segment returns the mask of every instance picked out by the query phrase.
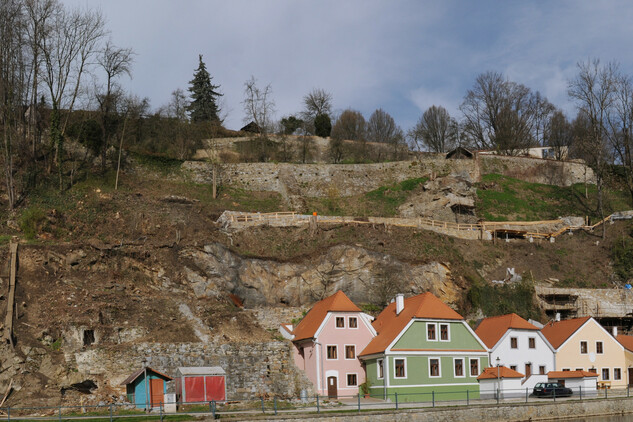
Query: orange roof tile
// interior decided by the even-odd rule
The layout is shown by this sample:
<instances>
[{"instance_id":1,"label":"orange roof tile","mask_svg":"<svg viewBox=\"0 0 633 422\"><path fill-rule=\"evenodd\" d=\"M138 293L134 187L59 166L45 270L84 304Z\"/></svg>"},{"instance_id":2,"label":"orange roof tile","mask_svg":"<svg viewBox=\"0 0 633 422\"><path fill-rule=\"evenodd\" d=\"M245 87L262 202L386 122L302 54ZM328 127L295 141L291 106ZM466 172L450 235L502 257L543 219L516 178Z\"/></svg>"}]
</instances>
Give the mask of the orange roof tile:
<instances>
[{"instance_id":1,"label":"orange roof tile","mask_svg":"<svg viewBox=\"0 0 633 422\"><path fill-rule=\"evenodd\" d=\"M477 380L486 379L495 379L500 378L498 379L509 378L523 378L524 374L518 372L512 369L508 368L504 366L492 367L485 368L479 377L477 377ZM499 374L499 376L496 375Z\"/></svg>"},{"instance_id":2,"label":"orange roof tile","mask_svg":"<svg viewBox=\"0 0 633 422\"><path fill-rule=\"evenodd\" d=\"M293 332L295 336L294 341L306 339L314 337L318 329L326 316L328 312L360 312L361 310L340 290L334 294L316 303L299 323L298 323Z\"/></svg>"},{"instance_id":3,"label":"orange roof tile","mask_svg":"<svg viewBox=\"0 0 633 422\"><path fill-rule=\"evenodd\" d=\"M541 329L542 333L553 347L557 349L572 335L584 324L592 317L584 317L582 318L578 318L560 321L551 321Z\"/></svg>"},{"instance_id":4,"label":"orange roof tile","mask_svg":"<svg viewBox=\"0 0 633 422\"><path fill-rule=\"evenodd\" d=\"M505 315L487 318L481 321L475 332L484 343L490 348L494 347L508 329L516 329L533 330L538 331L538 328L515 313Z\"/></svg>"},{"instance_id":5,"label":"orange roof tile","mask_svg":"<svg viewBox=\"0 0 633 422\"><path fill-rule=\"evenodd\" d=\"M625 335L618 335L617 334L616 339L626 350L631 351L633 352L633 336Z\"/></svg>"},{"instance_id":6,"label":"orange roof tile","mask_svg":"<svg viewBox=\"0 0 633 422\"><path fill-rule=\"evenodd\" d=\"M401 332L412 318L444 319L455 320L463 320L463 317L453 310L431 293L427 292L419 295L404 299L404 308L399 315L396 315L396 303L392 302L382 311L372 324L378 334L371 341L360 354L360 356L378 353L382 353Z\"/></svg>"},{"instance_id":7,"label":"orange roof tile","mask_svg":"<svg viewBox=\"0 0 633 422\"><path fill-rule=\"evenodd\" d=\"M547 374L549 379L572 378L597 377L599 374L586 371L582 371L578 370L579 371L551 371Z\"/></svg>"}]
</instances>

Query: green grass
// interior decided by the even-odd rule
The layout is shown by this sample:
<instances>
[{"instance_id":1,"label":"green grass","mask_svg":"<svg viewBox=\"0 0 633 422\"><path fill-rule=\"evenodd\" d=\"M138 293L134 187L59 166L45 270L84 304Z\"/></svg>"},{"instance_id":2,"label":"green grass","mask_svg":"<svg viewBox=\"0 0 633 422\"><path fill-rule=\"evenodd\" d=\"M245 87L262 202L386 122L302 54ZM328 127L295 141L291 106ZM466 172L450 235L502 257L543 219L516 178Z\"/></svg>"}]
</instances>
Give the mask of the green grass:
<instances>
[{"instance_id":1,"label":"green grass","mask_svg":"<svg viewBox=\"0 0 633 422\"><path fill-rule=\"evenodd\" d=\"M586 215L594 219L599 217L597 209L597 190L595 185L587 185L587 198L585 198L585 184L576 184L570 187L563 187L534 183L525 182L520 180L495 174L483 175L477 189L476 214L489 221L507 221L518 220L529 221L555 219L561 216L581 216ZM604 190L604 201L605 215L631 208L628 192L620 190Z\"/></svg>"},{"instance_id":2,"label":"green grass","mask_svg":"<svg viewBox=\"0 0 633 422\"><path fill-rule=\"evenodd\" d=\"M143 154L135 152L129 152L134 161L140 165L150 170L158 173L162 175L168 175L174 173L178 173L183 162L183 160L156 155Z\"/></svg>"}]
</instances>

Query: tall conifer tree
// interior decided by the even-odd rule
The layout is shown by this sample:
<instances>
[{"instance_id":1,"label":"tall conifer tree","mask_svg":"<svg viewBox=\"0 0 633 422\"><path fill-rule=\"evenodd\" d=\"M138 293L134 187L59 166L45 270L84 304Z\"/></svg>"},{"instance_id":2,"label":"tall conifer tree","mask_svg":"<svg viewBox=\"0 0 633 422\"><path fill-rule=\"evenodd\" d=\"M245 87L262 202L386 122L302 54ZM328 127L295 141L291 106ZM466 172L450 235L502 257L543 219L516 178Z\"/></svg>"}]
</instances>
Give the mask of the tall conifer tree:
<instances>
[{"instance_id":1,"label":"tall conifer tree","mask_svg":"<svg viewBox=\"0 0 633 422\"><path fill-rule=\"evenodd\" d=\"M194 74L194 78L189 82L190 86L188 89L191 94L192 101L187 109L191 118L192 122L208 121L219 122L220 120L218 116L219 111L215 98L223 95L215 90L221 86L211 84L211 78L202 59L202 55L199 55L199 66Z\"/></svg>"}]
</instances>

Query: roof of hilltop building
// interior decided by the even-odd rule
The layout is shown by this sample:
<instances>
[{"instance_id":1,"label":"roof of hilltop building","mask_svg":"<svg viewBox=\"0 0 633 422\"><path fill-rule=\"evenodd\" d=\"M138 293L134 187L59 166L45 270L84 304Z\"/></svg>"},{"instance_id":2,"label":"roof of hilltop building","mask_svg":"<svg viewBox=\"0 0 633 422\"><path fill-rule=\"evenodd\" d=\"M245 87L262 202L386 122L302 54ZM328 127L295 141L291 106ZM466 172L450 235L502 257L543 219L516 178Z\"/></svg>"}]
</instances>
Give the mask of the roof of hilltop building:
<instances>
[{"instance_id":1,"label":"roof of hilltop building","mask_svg":"<svg viewBox=\"0 0 633 422\"><path fill-rule=\"evenodd\" d=\"M542 333L553 347L557 349L592 317L583 317L560 321L550 321L541 331Z\"/></svg>"}]
</instances>

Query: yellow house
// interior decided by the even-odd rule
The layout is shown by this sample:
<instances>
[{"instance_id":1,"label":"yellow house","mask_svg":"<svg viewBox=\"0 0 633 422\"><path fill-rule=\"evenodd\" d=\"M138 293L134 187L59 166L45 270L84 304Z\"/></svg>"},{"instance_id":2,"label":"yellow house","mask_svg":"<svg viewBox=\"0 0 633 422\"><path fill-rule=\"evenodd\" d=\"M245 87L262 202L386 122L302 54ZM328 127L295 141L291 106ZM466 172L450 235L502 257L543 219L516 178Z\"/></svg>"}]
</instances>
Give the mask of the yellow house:
<instances>
[{"instance_id":1,"label":"yellow house","mask_svg":"<svg viewBox=\"0 0 633 422\"><path fill-rule=\"evenodd\" d=\"M598 387L626 387L627 381L625 354L625 349L619 342L592 317L586 317L560 321L550 321L541 331L555 350L555 366L557 371L568 371L581 370L598 373Z\"/></svg>"},{"instance_id":2,"label":"yellow house","mask_svg":"<svg viewBox=\"0 0 633 422\"><path fill-rule=\"evenodd\" d=\"M627 335L617 335L616 338L623 346L625 350L625 356L626 370L627 380L629 385L633 385L633 336Z\"/></svg>"}]
</instances>

